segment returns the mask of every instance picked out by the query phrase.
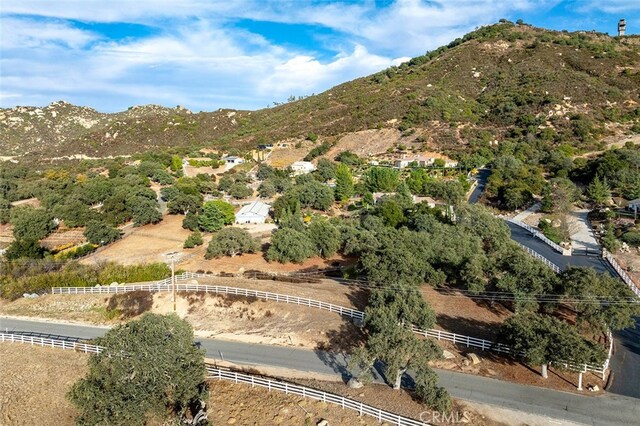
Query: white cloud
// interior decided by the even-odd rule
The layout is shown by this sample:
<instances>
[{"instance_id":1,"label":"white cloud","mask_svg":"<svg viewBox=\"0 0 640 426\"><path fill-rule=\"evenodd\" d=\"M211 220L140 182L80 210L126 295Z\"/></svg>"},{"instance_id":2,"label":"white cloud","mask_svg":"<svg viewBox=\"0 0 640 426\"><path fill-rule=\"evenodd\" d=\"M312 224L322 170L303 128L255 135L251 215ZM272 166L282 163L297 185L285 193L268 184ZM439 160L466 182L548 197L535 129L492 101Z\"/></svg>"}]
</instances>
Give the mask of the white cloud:
<instances>
[{"instance_id":1,"label":"white cloud","mask_svg":"<svg viewBox=\"0 0 640 426\"><path fill-rule=\"evenodd\" d=\"M386 7L376 9L375 2L349 3L244 0L232 1L174 0L75 0L43 0L21 1L3 1L0 68L3 93L21 94L15 97L0 96L1 105L31 102L46 103L61 98L107 110L125 109L128 105L146 103L181 104L194 109L212 110L221 107L258 108L293 95L319 93L339 83L372 73L446 43L479 25L494 22L511 11L523 11L552 6L555 0L516 0L509 2L468 0L425 2L417 0L400 0ZM319 59L317 52L276 45L258 34L233 28L236 19L251 19L282 23L297 23L323 26L338 32L339 44L330 46L334 57ZM150 25L158 30L151 36L111 40L101 35L75 27L72 20L108 23L136 23Z\"/></svg>"},{"instance_id":2,"label":"white cloud","mask_svg":"<svg viewBox=\"0 0 640 426\"><path fill-rule=\"evenodd\" d=\"M599 11L607 13L615 13L636 12L640 11L640 3L636 0L586 0L583 2L579 3L579 11Z\"/></svg>"},{"instance_id":3,"label":"white cloud","mask_svg":"<svg viewBox=\"0 0 640 426\"><path fill-rule=\"evenodd\" d=\"M90 32L78 29L66 23L46 21L24 18L0 17L0 48L4 50L9 49L15 49L44 48L59 45L74 49L80 48L97 39L97 35Z\"/></svg>"}]
</instances>

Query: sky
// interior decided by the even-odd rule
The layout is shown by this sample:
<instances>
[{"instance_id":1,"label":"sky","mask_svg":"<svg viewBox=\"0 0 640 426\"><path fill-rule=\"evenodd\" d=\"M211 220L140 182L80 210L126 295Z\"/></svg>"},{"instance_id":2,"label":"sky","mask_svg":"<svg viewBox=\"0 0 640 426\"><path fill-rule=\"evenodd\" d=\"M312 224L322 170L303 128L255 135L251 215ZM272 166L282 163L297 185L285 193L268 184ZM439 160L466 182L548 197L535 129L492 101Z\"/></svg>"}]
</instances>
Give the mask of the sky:
<instances>
[{"instance_id":1,"label":"sky","mask_svg":"<svg viewBox=\"0 0 640 426\"><path fill-rule=\"evenodd\" d=\"M133 105L156 104L172 107L179 105L195 111L212 111L221 108L260 109L294 96L305 96L320 93L340 83L371 74L434 49L480 26L494 23L503 18L558 30L594 30L615 34L619 18L627 19L627 34L640 34L640 0L364 0L360 1L294 0L3 0L0 4L0 107L7 108L22 105L42 106L61 100L107 112L122 111Z\"/></svg>"}]
</instances>

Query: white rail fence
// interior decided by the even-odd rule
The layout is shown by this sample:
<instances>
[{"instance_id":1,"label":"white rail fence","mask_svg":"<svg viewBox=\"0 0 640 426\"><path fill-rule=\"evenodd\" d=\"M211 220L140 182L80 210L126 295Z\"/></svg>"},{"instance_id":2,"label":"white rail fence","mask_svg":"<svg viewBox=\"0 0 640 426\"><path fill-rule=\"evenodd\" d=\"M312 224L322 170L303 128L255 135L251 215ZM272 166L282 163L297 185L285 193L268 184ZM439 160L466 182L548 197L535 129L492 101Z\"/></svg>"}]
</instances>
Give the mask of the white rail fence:
<instances>
[{"instance_id":1,"label":"white rail fence","mask_svg":"<svg viewBox=\"0 0 640 426\"><path fill-rule=\"evenodd\" d=\"M300 305L329 311L362 322L365 316L364 312L316 300L281 294L224 286L217 286L194 284L176 284L176 292L188 291L237 295L248 297L254 297L265 300ZM150 291L154 292L171 291L172 287L169 278L155 284L91 287L55 287L51 289L53 294L117 294L135 291ZM425 336L476 348L517 355L510 347L493 341L448 332L435 329L422 330L412 325L412 331ZM187 272L176 277L176 281L211 275ZM605 366L591 366L587 365L586 370L604 374ZM574 370L582 370L584 366L576 366L569 364Z\"/></svg>"},{"instance_id":2,"label":"white rail fence","mask_svg":"<svg viewBox=\"0 0 640 426\"><path fill-rule=\"evenodd\" d=\"M341 396L280 380L274 380L263 377L229 371L207 365L207 378L212 379L233 381L235 383L242 383L265 388L270 391L274 390L338 405L345 409L349 409L358 412L360 416L365 415L372 416L381 422L385 421L400 426L424 426L426 423L393 413ZM105 348L98 346L81 343L23 335L0 333L0 342L22 343L37 346L56 348L67 350L73 350L77 352L92 353L96 354L102 352Z\"/></svg>"},{"instance_id":3,"label":"white rail fence","mask_svg":"<svg viewBox=\"0 0 640 426\"><path fill-rule=\"evenodd\" d=\"M0 333L0 342L5 342L29 344L32 345L46 347L57 348L65 350L72 350L76 352L92 353L96 354L101 352L104 348L98 346L75 342L37 337L36 336L9 334L11 333Z\"/></svg>"},{"instance_id":4,"label":"white rail fence","mask_svg":"<svg viewBox=\"0 0 640 426\"><path fill-rule=\"evenodd\" d=\"M535 237L543 241L544 242L556 251L562 254L565 254L565 249L552 241L543 234L537 229L522 222L517 221L512 219L508 219L507 221L528 231Z\"/></svg>"},{"instance_id":5,"label":"white rail fence","mask_svg":"<svg viewBox=\"0 0 640 426\"><path fill-rule=\"evenodd\" d=\"M543 256L538 253L530 248L517 242L515 243L519 245L519 246L529 254L549 267L556 273L560 273L561 271L560 267L550 261Z\"/></svg>"},{"instance_id":6,"label":"white rail fence","mask_svg":"<svg viewBox=\"0 0 640 426\"><path fill-rule=\"evenodd\" d=\"M613 256L604 249L601 256L611 265L621 278L626 285L630 288L637 297L640 297L640 290L626 272L622 268L617 262Z\"/></svg>"},{"instance_id":7,"label":"white rail fence","mask_svg":"<svg viewBox=\"0 0 640 426\"><path fill-rule=\"evenodd\" d=\"M364 312L353 309L316 300L294 296L234 287L193 284L176 284L176 292L201 292L217 294L237 295L247 297L254 297L265 300L291 304L301 305L324 310L344 316L362 321L364 318ZM137 291L164 292L172 291L172 285L166 283L166 280L153 284L114 286L84 287L55 287L51 289L52 294L116 294ZM176 281L192 278L186 273L181 277L176 277Z\"/></svg>"},{"instance_id":8,"label":"white rail fence","mask_svg":"<svg viewBox=\"0 0 640 426\"><path fill-rule=\"evenodd\" d=\"M338 405L345 409L349 409L358 412L359 416L366 415L376 418L380 422L384 421L399 426L422 426L428 424L423 422L385 411L358 401L352 400L339 395L333 394L299 385L278 380L273 380L262 377L249 375L220 369L208 366L207 369L209 379L229 380L238 383L243 383L268 389L269 391L275 390L290 394L296 395Z\"/></svg>"}]
</instances>

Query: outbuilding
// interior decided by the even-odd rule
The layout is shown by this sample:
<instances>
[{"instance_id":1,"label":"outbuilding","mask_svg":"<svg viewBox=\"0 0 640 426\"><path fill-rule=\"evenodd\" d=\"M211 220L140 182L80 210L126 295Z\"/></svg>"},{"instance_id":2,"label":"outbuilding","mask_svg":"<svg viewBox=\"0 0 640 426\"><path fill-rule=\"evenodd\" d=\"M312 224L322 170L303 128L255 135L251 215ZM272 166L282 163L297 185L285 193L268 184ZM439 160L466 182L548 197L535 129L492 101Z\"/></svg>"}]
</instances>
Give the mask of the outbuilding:
<instances>
[{"instance_id":1,"label":"outbuilding","mask_svg":"<svg viewBox=\"0 0 640 426\"><path fill-rule=\"evenodd\" d=\"M246 205L245 205L236 213L235 218L235 222L238 224L254 223L256 224L261 223L265 223L267 217L268 217L271 206L268 204L259 201L255 201L251 203Z\"/></svg>"},{"instance_id":2,"label":"outbuilding","mask_svg":"<svg viewBox=\"0 0 640 426\"><path fill-rule=\"evenodd\" d=\"M316 169L315 165L313 163L306 161L295 161L291 166L291 170L292 170L294 175L298 175L305 174L312 172Z\"/></svg>"}]
</instances>

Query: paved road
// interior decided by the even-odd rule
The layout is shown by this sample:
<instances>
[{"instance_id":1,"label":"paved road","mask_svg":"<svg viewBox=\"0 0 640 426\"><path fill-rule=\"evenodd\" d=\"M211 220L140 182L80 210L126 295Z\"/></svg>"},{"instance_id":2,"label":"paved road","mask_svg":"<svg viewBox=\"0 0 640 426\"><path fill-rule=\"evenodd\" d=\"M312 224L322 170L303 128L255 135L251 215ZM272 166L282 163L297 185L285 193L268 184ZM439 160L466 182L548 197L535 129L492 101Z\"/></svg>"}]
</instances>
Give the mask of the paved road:
<instances>
[{"instance_id":1,"label":"paved road","mask_svg":"<svg viewBox=\"0 0 640 426\"><path fill-rule=\"evenodd\" d=\"M453 396L460 399L494 405L564 420L593 425L635 425L640 417L640 404L634 399L616 395L607 395L596 397L588 397L536 387L520 385L477 376L443 370L437 370L441 384L447 388ZM200 344L207 352L207 358L222 359L239 364L258 366L265 365L318 373L340 375L344 377L346 360L343 356L320 351L242 343L210 339L199 339ZM105 332L107 328L19 320L0 318L0 329L16 332L30 332L48 336L72 336L73 339L97 337Z\"/></svg>"},{"instance_id":2,"label":"paved road","mask_svg":"<svg viewBox=\"0 0 640 426\"><path fill-rule=\"evenodd\" d=\"M472 204L477 203L484 190L486 186L486 182L488 178L491 173L491 169L478 169L478 172L475 177L478 182L478 184L469 197L468 202Z\"/></svg>"},{"instance_id":3,"label":"paved road","mask_svg":"<svg viewBox=\"0 0 640 426\"><path fill-rule=\"evenodd\" d=\"M611 360L610 367L613 374L608 391L619 394L636 398L640 398L640 318L636 318L635 328L621 331L614 333L614 354ZM587 255L574 252L573 256L564 256L557 252L540 240L532 236L528 231L514 224L507 222L511 232L511 238L519 243L528 247L563 269L570 266L591 267L600 272L607 272L617 278L618 276L608 263L598 255ZM483 187L490 172L478 174L476 178L480 181L478 187Z\"/></svg>"}]
</instances>

